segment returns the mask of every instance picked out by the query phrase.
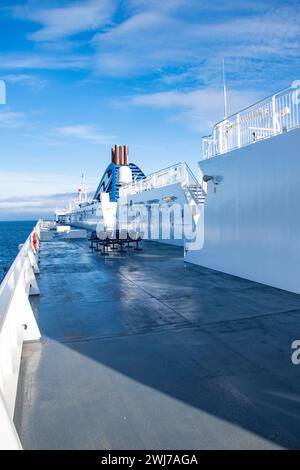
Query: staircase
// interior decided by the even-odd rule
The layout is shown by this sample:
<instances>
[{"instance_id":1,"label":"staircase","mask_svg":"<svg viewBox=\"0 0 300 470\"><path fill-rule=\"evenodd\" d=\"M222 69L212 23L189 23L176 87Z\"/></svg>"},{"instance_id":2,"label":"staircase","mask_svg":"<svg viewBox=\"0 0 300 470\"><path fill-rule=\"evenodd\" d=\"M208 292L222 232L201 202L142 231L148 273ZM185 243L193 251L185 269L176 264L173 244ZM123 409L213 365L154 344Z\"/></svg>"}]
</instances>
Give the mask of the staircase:
<instances>
[{"instance_id":1,"label":"staircase","mask_svg":"<svg viewBox=\"0 0 300 470\"><path fill-rule=\"evenodd\" d=\"M186 198L189 205L192 200L198 205L202 205L205 201L205 197L206 195L201 185L195 176L186 163L181 163L181 176L182 188L184 189Z\"/></svg>"},{"instance_id":2,"label":"staircase","mask_svg":"<svg viewBox=\"0 0 300 470\"><path fill-rule=\"evenodd\" d=\"M204 241L204 206L206 194L201 185L186 163L182 163L182 187L184 191L187 202L191 211L193 223L193 229L195 233L195 237L194 241L185 241L185 257L189 250L197 250L202 249Z\"/></svg>"},{"instance_id":3,"label":"staircase","mask_svg":"<svg viewBox=\"0 0 300 470\"><path fill-rule=\"evenodd\" d=\"M205 194L201 186L199 185L193 184L188 186L189 190L189 191L192 195L195 201L199 204L203 204L205 201Z\"/></svg>"}]
</instances>

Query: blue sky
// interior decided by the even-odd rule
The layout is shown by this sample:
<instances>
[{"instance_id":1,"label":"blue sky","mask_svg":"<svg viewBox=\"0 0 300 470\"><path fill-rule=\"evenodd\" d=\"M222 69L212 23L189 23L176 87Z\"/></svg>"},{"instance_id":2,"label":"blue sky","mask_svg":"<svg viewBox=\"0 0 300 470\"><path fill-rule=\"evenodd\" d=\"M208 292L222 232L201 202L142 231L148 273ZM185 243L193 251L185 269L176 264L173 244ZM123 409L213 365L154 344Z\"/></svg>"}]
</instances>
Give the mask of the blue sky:
<instances>
[{"instance_id":1,"label":"blue sky","mask_svg":"<svg viewBox=\"0 0 300 470\"><path fill-rule=\"evenodd\" d=\"M213 124L222 118L222 59L226 63L229 109L231 113L286 86L300 77L299 47L300 31L300 3L296 1L214 0L115 0L42 1L32 0L15 2L2 0L0 6L0 78L7 84L7 104L0 107L1 173L0 219L30 218L48 214L56 205L61 206L78 185L81 173L85 172L89 189L93 190L110 160L110 147L116 143L129 144L130 158L147 173L185 159L194 170L201 155L201 136L210 132Z\"/></svg>"}]
</instances>

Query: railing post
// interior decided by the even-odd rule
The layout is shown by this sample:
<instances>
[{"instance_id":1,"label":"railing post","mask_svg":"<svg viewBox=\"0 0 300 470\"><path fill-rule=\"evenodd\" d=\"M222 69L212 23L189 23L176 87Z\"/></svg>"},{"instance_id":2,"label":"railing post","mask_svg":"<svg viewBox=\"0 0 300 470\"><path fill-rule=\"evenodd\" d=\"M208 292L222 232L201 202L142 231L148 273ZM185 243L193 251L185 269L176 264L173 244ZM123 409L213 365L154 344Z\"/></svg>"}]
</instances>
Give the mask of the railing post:
<instances>
[{"instance_id":1,"label":"railing post","mask_svg":"<svg viewBox=\"0 0 300 470\"><path fill-rule=\"evenodd\" d=\"M238 112L236 121L237 123L237 145L239 149L241 146L241 137L240 120L240 115Z\"/></svg>"},{"instance_id":2,"label":"railing post","mask_svg":"<svg viewBox=\"0 0 300 470\"><path fill-rule=\"evenodd\" d=\"M24 341L37 341L41 338L41 334L35 318L34 312L33 311L29 300L24 289L20 284L19 291L17 301L17 306L20 313L20 318L21 322L24 327L24 331L23 338Z\"/></svg>"},{"instance_id":3,"label":"railing post","mask_svg":"<svg viewBox=\"0 0 300 470\"><path fill-rule=\"evenodd\" d=\"M33 253L32 248L29 248L28 252L28 256L33 270L34 274L39 274L40 272L36 258L36 255Z\"/></svg>"},{"instance_id":4,"label":"railing post","mask_svg":"<svg viewBox=\"0 0 300 470\"><path fill-rule=\"evenodd\" d=\"M218 128L219 134L219 140L220 144L219 153L222 154L223 152L223 128L221 124Z\"/></svg>"},{"instance_id":5,"label":"railing post","mask_svg":"<svg viewBox=\"0 0 300 470\"><path fill-rule=\"evenodd\" d=\"M273 132L275 136L277 132L277 123L276 106L276 99L275 94L272 98L272 110L273 128Z\"/></svg>"},{"instance_id":6,"label":"railing post","mask_svg":"<svg viewBox=\"0 0 300 470\"><path fill-rule=\"evenodd\" d=\"M203 159L206 159L207 157L207 139L205 138L203 138L202 143L202 149L203 155Z\"/></svg>"}]
</instances>

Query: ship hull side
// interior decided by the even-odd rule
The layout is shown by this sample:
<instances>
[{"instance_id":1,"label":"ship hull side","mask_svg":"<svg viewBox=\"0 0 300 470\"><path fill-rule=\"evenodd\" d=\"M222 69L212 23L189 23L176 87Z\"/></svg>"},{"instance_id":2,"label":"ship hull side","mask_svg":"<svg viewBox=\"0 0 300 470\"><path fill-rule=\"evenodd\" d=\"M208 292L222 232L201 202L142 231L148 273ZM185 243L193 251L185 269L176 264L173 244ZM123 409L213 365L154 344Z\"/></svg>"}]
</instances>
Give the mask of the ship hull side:
<instances>
[{"instance_id":1,"label":"ship hull side","mask_svg":"<svg viewBox=\"0 0 300 470\"><path fill-rule=\"evenodd\" d=\"M220 183L216 186L212 180L207 185L207 195L205 205L204 245L202 250L187 252L186 261L276 287L295 292L300 294L300 141L300 128L276 137L236 150L225 155L212 158L199 163L203 175L217 176Z\"/></svg>"}]
</instances>

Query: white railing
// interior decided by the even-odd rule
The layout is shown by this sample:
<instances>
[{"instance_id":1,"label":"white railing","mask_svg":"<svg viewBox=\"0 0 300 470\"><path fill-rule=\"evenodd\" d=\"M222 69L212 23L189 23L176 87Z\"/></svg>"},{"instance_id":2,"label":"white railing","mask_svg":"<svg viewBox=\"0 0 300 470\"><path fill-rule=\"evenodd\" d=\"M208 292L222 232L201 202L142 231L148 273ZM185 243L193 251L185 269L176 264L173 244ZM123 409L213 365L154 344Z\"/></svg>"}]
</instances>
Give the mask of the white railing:
<instances>
[{"instance_id":1,"label":"white railing","mask_svg":"<svg viewBox=\"0 0 300 470\"><path fill-rule=\"evenodd\" d=\"M300 81L297 81L287 88L274 95L263 100L231 116L216 124L211 135L203 137L203 158L205 159L226 153L232 150L246 146L296 128L300 125Z\"/></svg>"},{"instance_id":2,"label":"white railing","mask_svg":"<svg viewBox=\"0 0 300 470\"><path fill-rule=\"evenodd\" d=\"M14 411L22 348L23 342L30 341L39 340L41 335L35 319L34 314L29 301L29 295L39 294L39 290L35 278L35 274L39 272L37 260L37 253L34 248L33 243L33 237L34 231L39 236L39 222L22 247L2 282L0 286L0 449L21 449L22 447L13 422Z\"/></svg>"},{"instance_id":3,"label":"white railing","mask_svg":"<svg viewBox=\"0 0 300 470\"><path fill-rule=\"evenodd\" d=\"M48 221L40 220L36 227L36 229L39 236L41 230L50 230L55 229L56 225L56 222L54 221Z\"/></svg>"},{"instance_id":4,"label":"white railing","mask_svg":"<svg viewBox=\"0 0 300 470\"><path fill-rule=\"evenodd\" d=\"M120 193L121 197L125 197L131 195L167 186L176 183L181 183L182 187L195 186L201 186L185 162L181 162L174 165L164 169L156 172L143 179L134 182L124 186L120 188Z\"/></svg>"}]
</instances>

